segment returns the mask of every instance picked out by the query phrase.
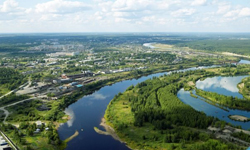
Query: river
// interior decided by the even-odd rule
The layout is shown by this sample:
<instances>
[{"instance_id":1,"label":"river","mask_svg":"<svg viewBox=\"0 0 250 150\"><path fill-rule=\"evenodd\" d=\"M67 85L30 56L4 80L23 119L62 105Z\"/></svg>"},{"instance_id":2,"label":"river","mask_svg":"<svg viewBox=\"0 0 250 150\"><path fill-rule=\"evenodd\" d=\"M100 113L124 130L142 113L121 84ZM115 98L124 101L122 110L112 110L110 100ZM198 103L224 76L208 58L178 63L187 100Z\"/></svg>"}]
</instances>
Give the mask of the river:
<instances>
[{"instance_id":1,"label":"river","mask_svg":"<svg viewBox=\"0 0 250 150\"><path fill-rule=\"evenodd\" d=\"M114 97L114 96L120 92L124 92L128 87L144 81L153 77L158 77L172 72L166 72L164 73L158 73L147 76L142 77L138 79L127 80L113 84L113 85L104 87L92 94L87 96L85 96L69 106L65 111L70 114L71 118L67 123L61 124L58 130L59 135L60 139L64 140L74 134L76 130L79 132L79 135L69 142L66 149L70 150L74 149L75 150L80 150L84 149L89 150L98 150L102 149L107 150L128 150L125 144L118 141L109 136L99 134L94 131L94 126L104 130L103 127L99 125L104 114L108 104ZM187 97L192 98L192 97L184 92L181 89L178 95L180 98L187 96ZM195 70L205 68L210 68L208 67L197 67L199 68L194 67L188 69L180 70L178 71L182 71ZM203 107L206 109L211 109L212 107L214 113L214 106L209 107ZM196 109L191 103L189 104ZM180 92L184 94L180 96ZM214 65L210 67L215 67ZM200 111L205 111L204 109ZM230 119L226 121L231 121Z\"/></svg>"},{"instance_id":2,"label":"river","mask_svg":"<svg viewBox=\"0 0 250 150\"><path fill-rule=\"evenodd\" d=\"M58 130L59 135L60 139L64 140L74 134L76 130L79 132L79 135L69 142L66 149L70 150L74 149L75 150L80 150L84 149L89 150L97 150L101 149L110 150L128 150L125 144L115 140L110 136L103 135L99 134L94 131L94 126L104 130L102 126L99 125L104 114L108 104L114 97L116 95L120 92L124 92L129 86L137 84L153 77L158 77L172 72L165 72L163 73L158 73L147 76L142 77L138 79L127 80L113 84L113 85L104 87L92 94L87 96L85 96L69 106L65 111L72 117L67 123L61 124ZM194 68L185 69L180 71L196 70L198 69L209 68L207 67L197 67L199 68L194 67ZM215 67L214 65L210 67ZM80 130L83 129L83 131Z\"/></svg>"},{"instance_id":3,"label":"river","mask_svg":"<svg viewBox=\"0 0 250 150\"><path fill-rule=\"evenodd\" d=\"M195 89L193 92L194 95L198 96L198 98L195 98L191 96L189 91L184 91L184 89L181 89L177 94L178 98L183 102L189 105L198 111L203 111L206 115L213 116L230 123L234 125L238 125L242 127L244 129L249 129L250 127L250 122L243 122L231 120L231 119L227 117L230 115L241 115L250 118L250 112L241 110L237 110L226 108L226 109L230 111L226 111L218 107L212 105L203 101L201 97L195 94ZM197 81L196 83L196 87L203 90L212 92L216 92L216 93L234 97L243 98L243 97L238 91L237 84L244 78L248 76L223 77L220 76L216 77L208 78L203 81Z\"/></svg>"}]
</instances>

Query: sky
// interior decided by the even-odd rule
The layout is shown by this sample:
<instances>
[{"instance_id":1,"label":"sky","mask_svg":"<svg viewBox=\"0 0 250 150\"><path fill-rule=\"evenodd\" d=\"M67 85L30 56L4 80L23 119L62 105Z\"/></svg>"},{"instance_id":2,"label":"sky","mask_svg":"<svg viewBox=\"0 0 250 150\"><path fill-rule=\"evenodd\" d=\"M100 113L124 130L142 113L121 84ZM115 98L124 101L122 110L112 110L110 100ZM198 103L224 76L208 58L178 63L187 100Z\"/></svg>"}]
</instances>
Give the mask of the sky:
<instances>
[{"instance_id":1,"label":"sky","mask_svg":"<svg viewBox=\"0 0 250 150\"><path fill-rule=\"evenodd\" d=\"M28 33L73 32L250 32L250 0L0 0L0 33Z\"/></svg>"}]
</instances>

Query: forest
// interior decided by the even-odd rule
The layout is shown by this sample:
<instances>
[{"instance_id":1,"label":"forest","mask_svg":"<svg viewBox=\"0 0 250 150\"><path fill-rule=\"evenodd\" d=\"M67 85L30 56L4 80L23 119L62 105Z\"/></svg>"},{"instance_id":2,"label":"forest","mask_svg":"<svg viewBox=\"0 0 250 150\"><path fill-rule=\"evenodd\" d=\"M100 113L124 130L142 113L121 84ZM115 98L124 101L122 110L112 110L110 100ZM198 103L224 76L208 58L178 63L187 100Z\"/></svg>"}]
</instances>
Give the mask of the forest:
<instances>
[{"instance_id":1,"label":"forest","mask_svg":"<svg viewBox=\"0 0 250 150\"><path fill-rule=\"evenodd\" d=\"M218 150L227 149L245 149L232 143L228 143L215 139L212 133L208 134L206 131L207 127L220 124L226 124L215 118L207 116L202 112L198 112L188 105L187 105L180 101L176 95L179 89L185 86L187 82L194 79L199 80L195 77L203 78L202 77L212 76L212 73L204 70L198 70L196 71L189 71L182 73L174 73L157 78L155 77L146 81L130 87L123 93L119 93L110 103L105 114L105 118L108 124L114 128L121 139L127 142L128 146L137 149L191 149L214 149ZM190 75L195 76L191 79Z\"/></svg>"},{"instance_id":2,"label":"forest","mask_svg":"<svg viewBox=\"0 0 250 150\"><path fill-rule=\"evenodd\" d=\"M7 95L9 96L5 96L1 99L0 104L0 106L2 106L16 102L26 99L30 98L31 97L27 95L23 95L17 96L18 95L11 93L13 94Z\"/></svg>"},{"instance_id":3,"label":"forest","mask_svg":"<svg viewBox=\"0 0 250 150\"><path fill-rule=\"evenodd\" d=\"M244 97L245 98L249 100L250 100L250 77L246 77L248 78L244 78L238 85L239 91Z\"/></svg>"},{"instance_id":4,"label":"forest","mask_svg":"<svg viewBox=\"0 0 250 150\"><path fill-rule=\"evenodd\" d=\"M42 147L46 147L46 149L60 149L59 147L61 143L61 141L55 127L54 126L52 122L48 122L45 126L45 124L42 124L39 128L36 124L36 123L23 122L20 124L18 129L14 126L10 124L0 124L0 128L4 133L8 134L9 138L10 138L16 142L14 144L18 146L18 148L27 150L38 149L38 147L37 145L33 143L32 138L35 138L40 145ZM40 129L40 133L34 133L38 128ZM47 130L44 129L47 128Z\"/></svg>"},{"instance_id":5,"label":"forest","mask_svg":"<svg viewBox=\"0 0 250 150\"><path fill-rule=\"evenodd\" d=\"M14 89L18 87L26 82L27 82L27 81L24 76L17 71L13 69L9 68L0 68L0 87L5 89L9 90L9 91ZM2 94L5 94L6 92L4 93L1 89L0 91L0 97L2 92Z\"/></svg>"},{"instance_id":6,"label":"forest","mask_svg":"<svg viewBox=\"0 0 250 150\"><path fill-rule=\"evenodd\" d=\"M249 55L250 53L249 51L250 45L249 39L242 40L238 39L227 39L211 38L207 38L209 39L204 39L198 40L200 39L193 41L189 42L181 43L176 44L176 46L181 47L188 47L193 49L206 51L211 52L228 52L245 55Z\"/></svg>"},{"instance_id":7,"label":"forest","mask_svg":"<svg viewBox=\"0 0 250 150\"><path fill-rule=\"evenodd\" d=\"M217 104L233 109L249 110L248 111L250 110L250 102L247 100L246 100L231 96L227 96L219 94L214 92L210 92L198 89L196 89L196 94L207 99L217 103Z\"/></svg>"}]
</instances>

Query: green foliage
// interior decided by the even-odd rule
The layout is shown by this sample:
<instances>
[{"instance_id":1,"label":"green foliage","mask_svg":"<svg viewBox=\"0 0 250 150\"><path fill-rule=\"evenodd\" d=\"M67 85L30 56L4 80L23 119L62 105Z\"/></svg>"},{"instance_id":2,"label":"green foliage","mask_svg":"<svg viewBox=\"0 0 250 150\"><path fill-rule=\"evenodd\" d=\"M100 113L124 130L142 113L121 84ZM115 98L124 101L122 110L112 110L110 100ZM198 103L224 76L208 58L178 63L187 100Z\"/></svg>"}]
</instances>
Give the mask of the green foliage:
<instances>
[{"instance_id":1,"label":"green foliage","mask_svg":"<svg viewBox=\"0 0 250 150\"><path fill-rule=\"evenodd\" d=\"M245 133L241 131L242 132L236 132L231 134L231 136L238 138L249 143L250 143L250 135Z\"/></svg>"},{"instance_id":2,"label":"green foliage","mask_svg":"<svg viewBox=\"0 0 250 150\"><path fill-rule=\"evenodd\" d=\"M30 97L26 95L22 95L18 96L17 95L13 93L9 95L3 97L0 102L0 106L6 105L12 103L17 102L22 100L27 99Z\"/></svg>"},{"instance_id":3,"label":"green foliage","mask_svg":"<svg viewBox=\"0 0 250 150\"><path fill-rule=\"evenodd\" d=\"M246 77L248 78L243 79L241 84L240 82L239 85L242 84L242 87L237 86L240 88L240 92L246 99L250 100L250 77Z\"/></svg>"},{"instance_id":4,"label":"green foliage","mask_svg":"<svg viewBox=\"0 0 250 150\"><path fill-rule=\"evenodd\" d=\"M196 149L196 147L203 149L210 148L219 149L231 147L229 149L239 149L235 145L231 145L217 140L211 140L213 137L205 132L201 132L215 122L217 122L218 119L204 115L206 114L195 110L191 107L181 102L176 95L179 89L181 89L190 75L204 77L210 76L212 72L207 72L203 70L198 70L196 71L189 71L182 73L172 73L171 75L150 79L136 85L135 88L129 87L124 94L118 94L111 102L106 111L105 117L110 125L115 128L119 135L125 138L127 142L133 146L134 141L137 145L133 147L139 149L146 149L145 146L155 149L167 148L172 149L176 148L176 145L170 144L171 143L178 143L177 147L180 149ZM162 141L163 145L159 145L158 141ZM219 125L223 128L223 123ZM137 133L139 135L134 135L133 133ZM128 107L124 107L125 104ZM123 117L126 117L125 121Z\"/></svg>"},{"instance_id":5,"label":"green foliage","mask_svg":"<svg viewBox=\"0 0 250 150\"><path fill-rule=\"evenodd\" d=\"M223 106L229 107L230 108L235 109L250 110L250 101L246 100L231 96L227 96L223 95L213 92L204 91L199 89L196 89L196 94L200 96L210 100L214 102Z\"/></svg>"},{"instance_id":6,"label":"green foliage","mask_svg":"<svg viewBox=\"0 0 250 150\"><path fill-rule=\"evenodd\" d=\"M181 43L175 45L182 47L189 47L193 49L202 50L210 52L230 52L244 55L249 54L250 43L249 40L247 40L225 39L221 40L217 39L211 39L199 40L200 39L189 42Z\"/></svg>"},{"instance_id":7,"label":"green foliage","mask_svg":"<svg viewBox=\"0 0 250 150\"><path fill-rule=\"evenodd\" d=\"M0 83L1 87L8 88L6 89L12 90L16 88L20 85L26 82L27 80L24 79L25 77L17 71L13 69L9 68L0 68Z\"/></svg>"}]
</instances>

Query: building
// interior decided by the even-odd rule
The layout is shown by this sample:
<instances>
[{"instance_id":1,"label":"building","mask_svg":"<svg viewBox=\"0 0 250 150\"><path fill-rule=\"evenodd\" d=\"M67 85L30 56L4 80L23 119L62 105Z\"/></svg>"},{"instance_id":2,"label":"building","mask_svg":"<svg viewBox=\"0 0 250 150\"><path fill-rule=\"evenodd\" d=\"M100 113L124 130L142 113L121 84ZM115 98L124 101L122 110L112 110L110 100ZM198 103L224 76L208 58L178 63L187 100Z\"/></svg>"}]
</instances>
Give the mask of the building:
<instances>
[{"instance_id":1,"label":"building","mask_svg":"<svg viewBox=\"0 0 250 150\"><path fill-rule=\"evenodd\" d=\"M34 130L34 133L39 133L41 130L37 128L35 132Z\"/></svg>"},{"instance_id":2,"label":"building","mask_svg":"<svg viewBox=\"0 0 250 150\"><path fill-rule=\"evenodd\" d=\"M77 82L73 82L68 85L73 86L74 86L78 84Z\"/></svg>"},{"instance_id":3,"label":"building","mask_svg":"<svg viewBox=\"0 0 250 150\"><path fill-rule=\"evenodd\" d=\"M46 54L46 56L54 57L63 56L74 56L79 55L79 52L58 52L54 53Z\"/></svg>"},{"instance_id":4,"label":"building","mask_svg":"<svg viewBox=\"0 0 250 150\"><path fill-rule=\"evenodd\" d=\"M82 88L84 86L80 84L75 86L78 88Z\"/></svg>"},{"instance_id":5,"label":"building","mask_svg":"<svg viewBox=\"0 0 250 150\"><path fill-rule=\"evenodd\" d=\"M67 83L72 81L72 79L68 78L64 79L61 79L61 83Z\"/></svg>"},{"instance_id":6,"label":"building","mask_svg":"<svg viewBox=\"0 0 250 150\"><path fill-rule=\"evenodd\" d=\"M1 140L0 143L1 146L9 144L4 140Z\"/></svg>"},{"instance_id":7,"label":"building","mask_svg":"<svg viewBox=\"0 0 250 150\"><path fill-rule=\"evenodd\" d=\"M42 122L40 121L36 121L37 128L40 128L42 126Z\"/></svg>"},{"instance_id":8,"label":"building","mask_svg":"<svg viewBox=\"0 0 250 150\"><path fill-rule=\"evenodd\" d=\"M61 77L63 79L67 79L68 78L66 74L62 74Z\"/></svg>"}]
</instances>

